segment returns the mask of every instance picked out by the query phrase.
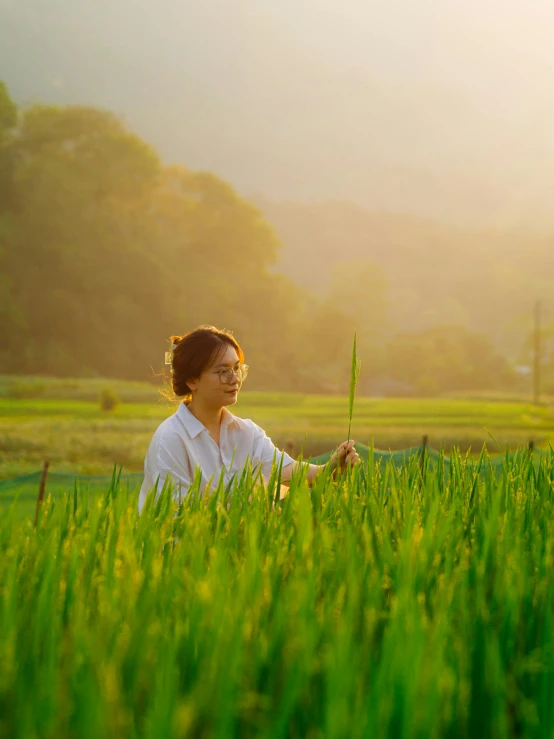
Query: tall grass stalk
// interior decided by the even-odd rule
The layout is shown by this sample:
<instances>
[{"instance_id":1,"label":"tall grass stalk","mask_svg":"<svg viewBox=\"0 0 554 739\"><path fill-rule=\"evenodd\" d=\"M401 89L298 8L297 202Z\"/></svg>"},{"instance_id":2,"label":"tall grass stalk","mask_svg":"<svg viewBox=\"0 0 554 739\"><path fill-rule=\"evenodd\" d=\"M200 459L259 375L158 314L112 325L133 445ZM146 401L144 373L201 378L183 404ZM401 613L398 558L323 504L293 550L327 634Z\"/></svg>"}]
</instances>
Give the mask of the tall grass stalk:
<instances>
[{"instance_id":1,"label":"tall grass stalk","mask_svg":"<svg viewBox=\"0 0 554 739\"><path fill-rule=\"evenodd\" d=\"M350 441L351 431L351 426L353 414L354 401L357 383L361 367L361 363L357 356L357 337L355 332L354 334L350 379L349 402L349 415L348 438L348 442Z\"/></svg>"},{"instance_id":2,"label":"tall grass stalk","mask_svg":"<svg viewBox=\"0 0 554 739\"><path fill-rule=\"evenodd\" d=\"M294 737L538 737L554 735L554 579L551 560L554 537L554 454L507 456L501 471L492 470L484 450L478 462L455 451L447 468L441 455L429 457L425 482L421 486L417 452L402 465L359 469L344 485L322 475L310 489L303 474L292 480L290 495L272 509L266 488L257 484L248 470L231 488L219 484L211 496L202 497L196 488L177 505L168 487L137 516L137 492L130 493L116 476L103 495L46 497L36 530L31 519L19 524L10 511L0 521L0 737L48 739L137 739L240 736L246 739Z\"/></svg>"}]
</instances>

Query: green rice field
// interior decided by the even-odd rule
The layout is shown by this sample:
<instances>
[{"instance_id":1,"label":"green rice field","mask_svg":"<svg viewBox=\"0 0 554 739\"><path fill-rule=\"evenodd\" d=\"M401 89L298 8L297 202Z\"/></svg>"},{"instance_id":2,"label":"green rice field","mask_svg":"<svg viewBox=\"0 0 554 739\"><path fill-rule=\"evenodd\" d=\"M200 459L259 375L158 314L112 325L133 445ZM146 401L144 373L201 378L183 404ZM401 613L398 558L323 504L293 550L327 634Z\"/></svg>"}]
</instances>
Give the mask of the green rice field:
<instances>
[{"instance_id":1,"label":"green rice field","mask_svg":"<svg viewBox=\"0 0 554 739\"><path fill-rule=\"evenodd\" d=\"M121 465L126 472L141 472L148 444L157 425L177 407L160 397L159 389L148 383L128 383L120 381L0 377L0 480L38 471L48 458L52 472L98 474L111 473L114 464ZM428 435L430 445L437 449L454 445L478 454L485 442L491 454L508 447L525 447L531 439L539 446L546 447L554 438L554 402L538 406L517 399L488 397L478 398L393 399L356 397L352 427L353 438L360 443L382 449L401 449L420 444L423 435ZM278 446L295 454L314 455L327 451L346 439L348 428L348 396L328 396L243 391L232 412L251 418L263 428ZM113 411L101 411L98 400L99 391L108 384L122 400Z\"/></svg>"},{"instance_id":2,"label":"green rice field","mask_svg":"<svg viewBox=\"0 0 554 739\"><path fill-rule=\"evenodd\" d=\"M267 485L253 481L247 470L233 487L202 496L194 485L178 506L167 489L137 514L137 491L144 455L154 429L175 408L145 384L115 386L121 401L112 411L102 411L98 402L101 381L46 381L38 391L30 379L16 387L0 382L0 490L6 490L0 514L0 738L21 739L153 739L385 737L392 738L554 737L554 451L554 419L550 405L535 407L518 399L492 398L423 400L356 398L352 436L361 444L394 450L418 445L426 433L431 447L444 447L450 458L432 452L394 459L363 448L363 463L335 481L325 471L310 489L301 475L292 480L288 496L279 501L278 469ZM347 436L348 397L244 392L233 411L257 421L279 445L310 454L327 451ZM35 528L36 478L6 483L5 479L37 471L48 458L52 474ZM94 479L94 485L66 483L62 473L102 475L115 467L128 476Z\"/></svg>"},{"instance_id":3,"label":"green rice field","mask_svg":"<svg viewBox=\"0 0 554 739\"><path fill-rule=\"evenodd\" d=\"M276 506L277 474L263 487L245 476L231 491L221 488L203 499L194 488L178 507L167 490L138 517L135 493L113 483L95 497L69 490L65 496L45 500L36 530L29 518L19 522L13 505L0 519L0 736L12 739L160 739L228 737L309 738L547 737L554 735L554 454L543 454L534 466L525 450L494 471L484 454L478 459L454 453L448 467L414 458L401 468L373 466L370 460L336 481L323 474L310 490L301 478L293 479L289 495Z\"/></svg>"}]
</instances>

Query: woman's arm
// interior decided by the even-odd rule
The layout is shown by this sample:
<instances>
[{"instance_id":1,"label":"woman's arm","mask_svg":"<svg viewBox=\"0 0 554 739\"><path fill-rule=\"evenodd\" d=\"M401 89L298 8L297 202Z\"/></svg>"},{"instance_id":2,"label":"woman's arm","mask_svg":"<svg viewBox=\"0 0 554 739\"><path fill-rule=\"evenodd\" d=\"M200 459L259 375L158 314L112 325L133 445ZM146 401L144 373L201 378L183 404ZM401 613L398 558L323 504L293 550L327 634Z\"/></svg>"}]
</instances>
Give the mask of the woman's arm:
<instances>
[{"instance_id":1,"label":"woman's arm","mask_svg":"<svg viewBox=\"0 0 554 739\"><path fill-rule=\"evenodd\" d=\"M285 485L289 485L293 474L300 468L307 468L307 482L311 486L318 475L322 473L325 468L330 468L334 477L338 468L343 472L347 465L352 465L360 463L360 458L355 449L353 441L341 443L328 462L323 465L318 465L297 461L290 463L282 469L281 482Z\"/></svg>"},{"instance_id":2,"label":"woman's arm","mask_svg":"<svg viewBox=\"0 0 554 739\"><path fill-rule=\"evenodd\" d=\"M294 461L282 469L281 481L284 486L289 486L293 475L301 468L307 468L307 480L309 485L311 485L319 473L320 474L326 465L316 465L298 461Z\"/></svg>"}]
</instances>

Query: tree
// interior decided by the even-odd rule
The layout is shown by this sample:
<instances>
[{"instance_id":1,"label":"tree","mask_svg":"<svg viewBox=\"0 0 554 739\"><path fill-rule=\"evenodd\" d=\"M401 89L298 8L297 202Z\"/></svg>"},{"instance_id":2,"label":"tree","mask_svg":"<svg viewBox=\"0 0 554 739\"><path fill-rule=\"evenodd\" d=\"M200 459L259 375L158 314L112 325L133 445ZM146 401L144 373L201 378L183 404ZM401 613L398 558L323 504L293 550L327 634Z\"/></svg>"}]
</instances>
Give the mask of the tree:
<instances>
[{"instance_id":1,"label":"tree","mask_svg":"<svg viewBox=\"0 0 554 739\"><path fill-rule=\"evenodd\" d=\"M478 390L490 388L508 387L514 382L514 376L507 362L495 352L493 345L487 337L470 331L460 326L444 325L416 333L405 333L396 335L390 342L388 349L389 376L398 381L411 385L415 394L425 395L464 390Z\"/></svg>"},{"instance_id":2,"label":"tree","mask_svg":"<svg viewBox=\"0 0 554 739\"><path fill-rule=\"evenodd\" d=\"M13 195L0 221L0 283L2 290L0 310L5 338L0 356L0 371L42 374L118 376L143 379L161 366L167 336L184 332L203 322L232 329L243 344L252 367L249 386L297 388L305 354L304 322L308 305L301 291L289 280L273 271L279 244L274 232L256 208L239 196L231 186L211 174L193 172L182 167L162 167L157 154L110 113L83 107L35 106L22 112L4 145L12 167L2 170L2 183Z\"/></svg>"},{"instance_id":3,"label":"tree","mask_svg":"<svg viewBox=\"0 0 554 739\"><path fill-rule=\"evenodd\" d=\"M18 371L71 374L91 371L113 373L120 362L124 338L136 335L132 322L148 326L150 314L137 307L141 300L156 300L162 290L152 260L133 246L149 193L156 181L160 166L153 150L124 128L111 114L80 107L59 108L35 106L22 114L17 134L8 145L13 164L11 189L14 194L9 237L4 246L3 270L13 287L26 322L18 337Z\"/></svg>"},{"instance_id":4,"label":"tree","mask_svg":"<svg viewBox=\"0 0 554 739\"><path fill-rule=\"evenodd\" d=\"M3 141L6 138L16 125L17 119L17 108L9 94L5 83L0 80L0 145Z\"/></svg>"},{"instance_id":5,"label":"tree","mask_svg":"<svg viewBox=\"0 0 554 739\"><path fill-rule=\"evenodd\" d=\"M12 100L4 83L0 81L0 323L2 327L3 342L0 348L0 362L9 369L13 366L13 358L9 348L16 340L18 334L25 326L25 319L15 294L13 280L7 273L5 265L6 252L13 232L14 226L9 207L13 205L13 162L9 148L13 131L17 123L17 109L15 104Z\"/></svg>"}]
</instances>

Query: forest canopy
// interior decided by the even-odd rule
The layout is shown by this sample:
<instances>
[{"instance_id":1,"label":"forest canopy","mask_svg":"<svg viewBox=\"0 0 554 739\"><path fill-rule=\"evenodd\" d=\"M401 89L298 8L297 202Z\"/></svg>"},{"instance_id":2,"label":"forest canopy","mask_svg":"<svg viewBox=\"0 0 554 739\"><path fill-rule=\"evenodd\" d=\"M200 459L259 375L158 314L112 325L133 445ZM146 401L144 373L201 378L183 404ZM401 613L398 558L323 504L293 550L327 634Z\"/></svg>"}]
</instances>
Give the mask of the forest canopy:
<instances>
[{"instance_id":1,"label":"forest canopy","mask_svg":"<svg viewBox=\"0 0 554 739\"><path fill-rule=\"evenodd\" d=\"M0 318L3 328L0 349L0 373L147 379L160 371L169 336L208 322L232 330L243 347L252 370L247 383L253 388L329 392L347 392L352 334L357 331L362 362L361 391L392 381L406 392L437 392L513 385L514 377L506 361L496 354L489 339L460 326L440 342L440 360L426 361L442 334L399 334L391 322L389 279L383 266L362 257L329 265L331 277L324 295L299 284L294 278L294 262L286 274L275 269L282 249L275 232L261 211L213 174L163 164L157 152L110 112L89 107L36 105L18 110L4 85L0 85Z\"/></svg>"}]
</instances>

